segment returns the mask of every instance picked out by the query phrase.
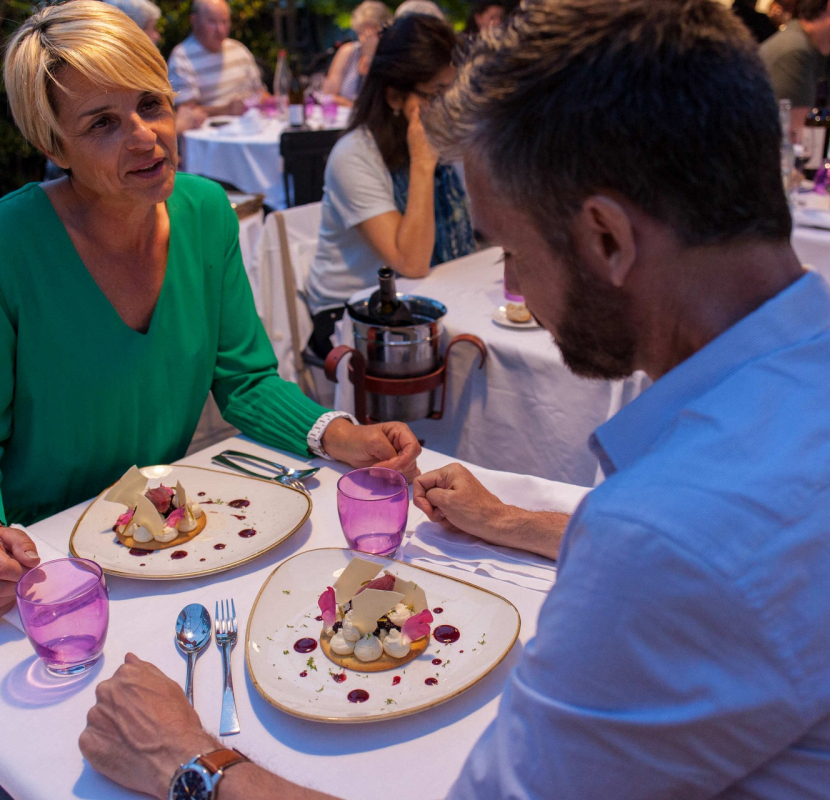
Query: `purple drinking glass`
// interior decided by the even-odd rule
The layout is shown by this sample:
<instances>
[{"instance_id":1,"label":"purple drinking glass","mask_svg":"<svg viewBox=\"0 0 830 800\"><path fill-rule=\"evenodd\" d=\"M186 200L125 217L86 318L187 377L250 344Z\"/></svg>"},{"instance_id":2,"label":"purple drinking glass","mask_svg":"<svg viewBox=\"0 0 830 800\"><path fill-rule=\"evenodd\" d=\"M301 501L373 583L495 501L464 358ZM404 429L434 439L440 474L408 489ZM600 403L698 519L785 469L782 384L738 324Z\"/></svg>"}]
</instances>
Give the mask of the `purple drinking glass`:
<instances>
[{"instance_id":1,"label":"purple drinking glass","mask_svg":"<svg viewBox=\"0 0 830 800\"><path fill-rule=\"evenodd\" d=\"M59 676L77 675L91 667L100 657L105 642L108 624L108 594L102 570L98 564L87 559L67 558L47 562L27 572L16 585L17 604L21 620L30 642L50 673Z\"/></svg>"},{"instance_id":2,"label":"purple drinking glass","mask_svg":"<svg viewBox=\"0 0 830 800\"><path fill-rule=\"evenodd\" d=\"M397 471L379 467L369 467L355 470L346 474L339 479L337 486L337 505L342 528L351 549L373 554L391 554L400 545L407 521L409 501L408 487L405 477Z\"/></svg>"}]
</instances>

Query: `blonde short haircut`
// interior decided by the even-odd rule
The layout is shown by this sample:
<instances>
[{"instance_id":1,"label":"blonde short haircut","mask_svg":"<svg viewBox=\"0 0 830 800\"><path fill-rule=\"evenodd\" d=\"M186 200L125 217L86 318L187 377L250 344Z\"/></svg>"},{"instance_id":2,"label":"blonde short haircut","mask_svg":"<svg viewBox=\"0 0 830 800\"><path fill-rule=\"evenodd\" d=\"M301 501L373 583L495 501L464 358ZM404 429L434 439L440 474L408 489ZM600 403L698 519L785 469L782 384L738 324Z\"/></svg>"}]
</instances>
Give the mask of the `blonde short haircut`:
<instances>
[{"instance_id":1,"label":"blonde short haircut","mask_svg":"<svg viewBox=\"0 0 830 800\"><path fill-rule=\"evenodd\" d=\"M352 13L350 20L351 29L359 33L359 29L367 25L371 25L381 29L392 21L393 17L392 13L386 5L378 0L366 0L356 7Z\"/></svg>"},{"instance_id":2,"label":"blonde short haircut","mask_svg":"<svg viewBox=\"0 0 830 800\"><path fill-rule=\"evenodd\" d=\"M5 52L4 79L11 110L16 124L28 141L46 153L59 158L63 156L61 135L55 107L55 88L63 88L58 78L63 67L73 67L88 80L99 86L161 93L173 102L174 94L168 79L166 63L148 36L124 13L98 0L73 0L64 4L46 7L25 21L10 40Z\"/></svg>"}]
</instances>

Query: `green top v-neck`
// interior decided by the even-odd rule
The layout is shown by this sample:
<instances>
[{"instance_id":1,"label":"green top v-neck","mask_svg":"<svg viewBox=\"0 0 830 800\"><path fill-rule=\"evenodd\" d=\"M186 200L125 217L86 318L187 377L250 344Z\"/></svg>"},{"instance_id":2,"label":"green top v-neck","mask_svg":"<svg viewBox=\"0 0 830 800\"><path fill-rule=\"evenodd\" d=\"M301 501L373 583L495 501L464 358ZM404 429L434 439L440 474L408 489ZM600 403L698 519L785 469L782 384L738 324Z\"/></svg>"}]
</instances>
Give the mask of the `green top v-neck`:
<instances>
[{"instance_id":1,"label":"green top v-neck","mask_svg":"<svg viewBox=\"0 0 830 800\"><path fill-rule=\"evenodd\" d=\"M0 200L0 520L28 524L96 495L131 466L173 462L184 455L211 389L224 418L255 440L300 454L308 454L306 436L324 409L278 376L275 356L259 319L238 247L238 222L221 187L204 179L179 173L168 206L171 233L165 278L148 331L143 335L125 324L88 272L43 189L32 183Z\"/></svg>"}]
</instances>

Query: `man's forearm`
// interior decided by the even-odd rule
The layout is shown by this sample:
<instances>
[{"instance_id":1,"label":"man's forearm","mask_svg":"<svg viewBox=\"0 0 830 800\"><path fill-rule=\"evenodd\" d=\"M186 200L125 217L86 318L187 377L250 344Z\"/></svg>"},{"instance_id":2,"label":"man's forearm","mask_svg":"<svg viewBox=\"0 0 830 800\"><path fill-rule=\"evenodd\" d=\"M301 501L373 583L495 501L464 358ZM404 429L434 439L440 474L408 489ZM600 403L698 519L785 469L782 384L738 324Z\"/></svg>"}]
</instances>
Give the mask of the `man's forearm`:
<instances>
[{"instance_id":1,"label":"man's forearm","mask_svg":"<svg viewBox=\"0 0 830 800\"><path fill-rule=\"evenodd\" d=\"M508 546L529 551L551 559L557 559L562 538L570 518L570 514L550 511L530 511L513 506L505 506L504 511L487 536L487 540L494 544Z\"/></svg>"}]
</instances>

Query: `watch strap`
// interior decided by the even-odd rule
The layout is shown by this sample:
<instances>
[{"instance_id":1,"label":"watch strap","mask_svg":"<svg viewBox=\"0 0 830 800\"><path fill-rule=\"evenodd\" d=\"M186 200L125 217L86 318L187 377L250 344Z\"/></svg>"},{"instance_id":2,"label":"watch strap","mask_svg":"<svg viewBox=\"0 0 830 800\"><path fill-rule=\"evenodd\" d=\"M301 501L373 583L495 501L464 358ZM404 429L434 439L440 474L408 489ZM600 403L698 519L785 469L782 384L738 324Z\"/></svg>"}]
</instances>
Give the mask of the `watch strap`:
<instances>
[{"instance_id":1,"label":"watch strap","mask_svg":"<svg viewBox=\"0 0 830 800\"><path fill-rule=\"evenodd\" d=\"M315 455L330 460L334 460L326 454L322 446L322 438L325 431L329 424L335 419L343 417L347 419L355 425L359 425L358 420L352 415L346 412L340 411L329 411L319 417L307 435L307 444L310 451Z\"/></svg>"},{"instance_id":2,"label":"watch strap","mask_svg":"<svg viewBox=\"0 0 830 800\"><path fill-rule=\"evenodd\" d=\"M251 761L247 757L234 749L222 748L200 756L195 760L214 774L218 772L223 771L236 764Z\"/></svg>"}]
</instances>

